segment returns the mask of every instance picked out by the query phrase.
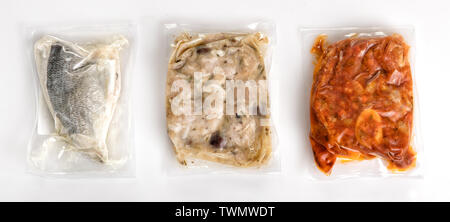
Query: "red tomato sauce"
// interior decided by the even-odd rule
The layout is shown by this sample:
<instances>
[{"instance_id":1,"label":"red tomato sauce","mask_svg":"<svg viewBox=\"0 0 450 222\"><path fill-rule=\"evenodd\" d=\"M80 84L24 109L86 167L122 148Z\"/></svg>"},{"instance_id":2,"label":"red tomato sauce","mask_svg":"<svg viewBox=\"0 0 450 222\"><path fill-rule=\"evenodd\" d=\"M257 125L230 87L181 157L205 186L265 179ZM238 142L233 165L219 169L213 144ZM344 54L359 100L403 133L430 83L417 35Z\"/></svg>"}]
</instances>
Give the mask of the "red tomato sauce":
<instances>
[{"instance_id":1,"label":"red tomato sauce","mask_svg":"<svg viewBox=\"0 0 450 222\"><path fill-rule=\"evenodd\" d=\"M388 163L388 168L393 171L402 171L412 168L415 164L416 154L410 144L413 124L413 85L409 60L409 47L400 34L395 34L385 37L351 37L328 45L326 36L318 36L310 52L316 57L310 101L310 116L311 124L310 139L316 163L319 169L326 174L330 174L335 163L338 158L350 160L363 160L377 158L381 158Z\"/></svg>"}]
</instances>

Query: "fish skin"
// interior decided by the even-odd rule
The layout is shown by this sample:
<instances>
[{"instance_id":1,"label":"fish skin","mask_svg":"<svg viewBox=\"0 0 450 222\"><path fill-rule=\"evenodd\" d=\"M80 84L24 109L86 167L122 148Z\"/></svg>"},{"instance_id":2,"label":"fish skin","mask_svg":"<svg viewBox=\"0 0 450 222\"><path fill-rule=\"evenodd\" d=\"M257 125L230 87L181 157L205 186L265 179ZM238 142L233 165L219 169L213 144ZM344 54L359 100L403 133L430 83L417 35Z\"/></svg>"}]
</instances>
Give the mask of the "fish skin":
<instances>
[{"instance_id":1,"label":"fish skin","mask_svg":"<svg viewBox=\"0 0 450 222\"><path fill-rule=\"evenodd\" d=\"M120 71L119 52L122 44L107 44L91 45L84 47L52 37L46 36L37 42L35 46L35 53L39 76L45 99L55 121L55 126L58 136L63 138L73 148L94 154L104 162L108 160L108 151L106 142L109 126L113 116L120 92Z\"/></svg>"},{"instance_id":2,"label":"fish skin","mask_svg":"<svg viewBox=\"0 0 450 222\"><path fill-rule=\"evenodd\" d=\"M83 106L79 106L71 111L71 104L76 104L75 98L78 87L81 87L79 81L74 77L70 77L70 73L76 74L76 70L72 67L82 60L72 53L69 53L63 50L63 46L55 44L51 46L47 69L47 89L56 117L60 119L64 129L68 132L65 132L70 135L79 133L82 134L87 134L92 133L92 129L88 127L91 123L90 114L83 111L84 107L90 107L83 104ZM80 99L78 103L85 103L83 99ZM86 99L90 99L89 95L85 95Z\"/></svg>"}]
</instances>

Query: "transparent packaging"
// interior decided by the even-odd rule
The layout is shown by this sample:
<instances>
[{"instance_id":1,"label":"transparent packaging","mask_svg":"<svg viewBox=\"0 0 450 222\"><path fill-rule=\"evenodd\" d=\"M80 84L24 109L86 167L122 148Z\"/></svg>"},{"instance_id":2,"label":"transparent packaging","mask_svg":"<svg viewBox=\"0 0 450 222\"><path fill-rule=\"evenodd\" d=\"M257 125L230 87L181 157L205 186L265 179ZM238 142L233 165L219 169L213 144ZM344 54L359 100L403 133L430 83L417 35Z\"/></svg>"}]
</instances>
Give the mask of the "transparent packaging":
<instances>
[{"instance_id":1,"label":"transparent packaging","mask_svg":"<svg viewBox=\"0 0 450 222\"><path fill-rule=\"evenodd\" d=\"M166 118L169 138L174 152L169 162L168 173L177 175L186 174L228 172L278 172L280 168L279 155L276 146L276 133L272 121L272 75L269 75L272 51L275 44L275 25L269 22L254 22L254 23L203 24L197 23L197 25L172 23L164 25L166 36L168 40L168 70L166 82Z\"/></svg>"},{"instance_id":2,"label":"transparent packaging","mask_svg":"<svg viewBox=\"0 0 450 222\"><path fill-rule=\"evenodd\" d=\"M86 177L92 176L111 177L133 177L135 172L133 134L133 122L130 97L131 93L130 83L137 41L136 34L136 25L131 23L91 25L84 26L73 25L46 27L34 27L26 29L29 34L28 47L32 63L32 75L36 83L36 123L28 147L28 172L44 176L63 176Z\"/></svg>"},{"instance_id":3,"label":"transparent packaging","mask_svg":"<svg viewBox=\"0 0 450 222\"><path fill-rule=\"evenodd\" d=\"M311 96L309 106L309 120L307 124L309 144L306 148L311 161L309 164L312 177L318 179L352 178L365 177L403 177L422 178L424 154L420 131L419 106L416 83L414 78L415 36L413 27L404 26L400 27L381 27L315 28L300 28L303 60L303 72L311 81L312 88L304 90Z\"/></svg>"}]
</instances>

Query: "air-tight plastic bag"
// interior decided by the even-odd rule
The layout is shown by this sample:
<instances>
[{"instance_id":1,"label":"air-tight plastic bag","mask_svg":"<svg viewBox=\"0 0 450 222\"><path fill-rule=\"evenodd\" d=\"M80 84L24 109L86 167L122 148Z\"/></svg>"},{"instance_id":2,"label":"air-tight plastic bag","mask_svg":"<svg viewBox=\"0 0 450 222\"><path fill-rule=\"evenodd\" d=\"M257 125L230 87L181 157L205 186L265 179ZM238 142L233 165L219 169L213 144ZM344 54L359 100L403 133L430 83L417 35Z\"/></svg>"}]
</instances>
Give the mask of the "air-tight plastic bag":
<instances>
[{"instance_id":1,"label":"air-tight plastic bag","mask_svg":"<svg viewBox=\"0 0 450 222\"><path fill-rule=\"evenodd\" d=\"M120 24L99 26L52 28L35 28L31 32L33 67L33 75L36 79L37 109L37 117L36 126L29 144L28 157L28 164L30 172L42 175L69 175L86 176L91 175L114 176L134 176L133 129L130 102L130 82L133 52L136 41L135 28L134 24Z\"/></svg>"},{"instance_id":2,"label":"air-tight plastic bag","mask_svg":"<svg viewBox=\"0 0 450 222\"><path fill-rule=\"evenodd\" d=\"M275 148L275 131L271 119L269 74L272 48L275 42L275 26L269 22L247 24L246 26L234 25L208 24L204 25L166 24L165 29L170 43L166 92L166 111L168 135L174 152L172 163L178 162L177 167L168 167L178 173L213 172L240 172L257 170L263 172L276 172L279 168L278 155Z\"/></svg>"},{"instance_id":3,"label":"air-tight plastic bag","mask_svg":"<svg viewBox=\"0 0 450 222\"><path fill-rule=\"evenodd\" d=\"M419 130L418 100L414 77L414 29L410 27L376 27L370 28L301 29L305 75L311 75L312 88L310 92L310 132L308 136L311 144L306 148L312 151L310 159L316 163L312 174L319 178L333 178L370 176L407 176L422 177L423 153Z\"/></svg>"}]
</instances>

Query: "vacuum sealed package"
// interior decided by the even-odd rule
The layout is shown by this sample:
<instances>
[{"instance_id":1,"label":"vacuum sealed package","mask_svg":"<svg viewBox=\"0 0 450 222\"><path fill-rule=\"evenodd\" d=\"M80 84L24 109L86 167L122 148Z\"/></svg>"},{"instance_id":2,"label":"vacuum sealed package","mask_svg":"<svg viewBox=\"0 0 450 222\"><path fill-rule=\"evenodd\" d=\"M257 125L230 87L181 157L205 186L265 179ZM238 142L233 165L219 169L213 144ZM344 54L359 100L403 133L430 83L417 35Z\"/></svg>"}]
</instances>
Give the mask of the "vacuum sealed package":
<instances>
[{"instance_id":1,"label":"vacuum sealed package","mask_svg":"<svg viewBox=\"0 0 450 222\"><path fill-rule=\"evenodd\" d=\"M253 169L270 172L277 171L277 156L274 151L275 131L271 121L269 84L270 56L275 40L273 35L275 27L269 23L252 23L245 27L237 26L211 26L205 25L199 26L175 24L164 25L171 45L166 83L166 115L168 135L177 161L179 166L198 172L209 171L233 171Z\"/></svg>"},{"instance_id":2,"label":"vacuum sealed package","mask_svg":"<svg viewBox=\"0 0 450 222\"><path fill-rule=\"evenodd\" d=\"M36 126L29 144L28 159L29 170L33 173L44 175L71 175L84 176L91 175L114 176L134 176L133 129L130 102L130 82L134 45L136 40L134 24L87 27L45 28L33 30L31 38L34 73L37 85L37 119Z\"/></svg>"},{"instance_id":3,"label":"vacuum sealed package","mask_svg":"<svg viewBox=\"0 0 450 222\"><path fill-rule=\"evenodd\" d=\"M306 75L312 76L312 84L309 108L310 112L310 132L309 137L312 153L311 157L314 161L320 176L327 175L332 178L337 177L376 176L421 176L421 161L423 154L418 131L418 105L414 77L414 30L410 28L398 27L400 28L365 28L321 29L302 29L303 46L305 57L309 54L310 60L305 59L307 68Z\"/></svg>"}]
</instances>

